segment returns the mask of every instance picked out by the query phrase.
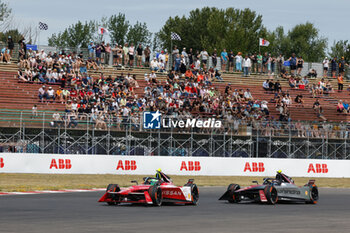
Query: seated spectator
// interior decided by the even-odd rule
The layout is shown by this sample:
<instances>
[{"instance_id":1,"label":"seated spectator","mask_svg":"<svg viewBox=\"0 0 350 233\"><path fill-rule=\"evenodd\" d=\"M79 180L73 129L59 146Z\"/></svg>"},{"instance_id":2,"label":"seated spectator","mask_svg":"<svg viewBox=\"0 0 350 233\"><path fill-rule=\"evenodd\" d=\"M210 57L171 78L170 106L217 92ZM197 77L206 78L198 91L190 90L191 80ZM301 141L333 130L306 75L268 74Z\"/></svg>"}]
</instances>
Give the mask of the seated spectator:
<instances>
[{"instance_id":1,"label":"seated spectator","mask_svg":"<svg viewBox=\"0 0 350 233\"><path fill-rule=\"evenodd\" d=\"M44 98L47 102L48 96L48 95L46 91L46 87L44 86L43 86L39 88L38 92L38 96L41 102L45 101L44 100Z\"/></svg>"},{"instance_id":2,"label":"seated spectator","mask_svg":"<svg viewBox=\"0 0 350 233\"><path fill-rule=\"evenodd\" d=\"M159 68L158 63L156 58L152 58L154 59L151 61L151 63L150 67L151 71L158 71Z\"/></svg>"},{"instance_id":3,"label":"seated spectator","mask_svg":"<svg viewBox=\"0 0 350 233\"><path fill-rule=\"evenodd\" d=\"M303 97L301 94L298 94L295 99L295 101L298 105L296 106L300 106L303 107L304 105L303 106L304 102Z\"/></svg>"},{"instance_id":4,"label":"seated spectator","mask_svg":"<svg viewBox=\"0 0 350 233\"><path fill-rule=\"evenodd\" d=\"M342 113L346 112L345 111L344 107L343 102L342 100L339 100L337 106L337 112Z\"/></svg>"},{"instance_id":5,"label":"seated spectator","mask_svg":"<svg viewBox=\"0 0 350 233\"><path fill-rule=\"evenodd\" d=\"M274 85L274 91L277 92L281 92L282 91L282 87L279 81L277 80Z\"/></svg>"},{"instance_id":6,"label":"seated spectator","mask_svg":"<svg viewBox=\"0 0 350 233\"><path fill-rule=\"evenodd\" d=\"M292 88L297 88L296 80L295 80L293 76L292 75L289 79L289 86Z\"/></svg>"},{"instance_id":7,"label":"seated spectator","mask_svg":"<svg viewBox=\"0 0 350 233\"><path fill-rule=\"evenodd\" d=\"M253 101L254 99L252 96L252 95L249 89L247 89L244 93L244 99L247 101Z\"/></svg>"},{"instance_id":8,"label":"seated spectator","mask_svg":"<svg viewBox=\"0 0 350 233\"><path fill-rule=\"evenodd\" d=\"M283 67L280 73L281 78L286 79L288 78L288 72L285 67Z\"/></svg>"},{"instance_id":9,"label":"seated spectator","mask_svg":"<svg viewBox=\"0 0 350 233\"><path fill-rule=\"evenodd\" d=\"M344 113L349 113L349 109L350 111L349 106L349 105L345 100L343 103L344 111Z\"/></svg>"},{"instance_id":10,"label":"seated spectator","mask_svg":"<svg viewBox=\"0 0 350 233\"><path fill-rule=\"evenodd\" d=\"M310 69L307 75L309 78L317 78L317 73L315 69Z\"/></svg>"},{"instance_id":11,"label":"seated spectator","mask_svg":"<svg viewBox=\"0 0 350 233\"><path fill-rule=\"evenodd\" d=\"M304 76L302 79L302 81L307 89L308 87L309 89L309 81L307 77L308 76Z\"/></svg>"},{"instance_id":12,"label":"seated spectator","mask_svg":"<svg viewBox=\"0 0 350 233\"><path fill-rule=\"evenodd\" d=\"M53 114L52 119L53 117L53 121L50 123L52 127L61 127L63 124L63 122L59 113L57 109L56 108L56 112Z\"/></svg>"},{"instance_id":13,"label":"seated spectator","mask_svg":"<svg viewBox=\"0 0 350 233\"><path fill-rule=\"evenodd\" d=\"M267 91L270 91L270 84L269 86L270 81L268 78L267 80L263 82L263 89Z\"/></svg>"},{"instance_id":14,"label":"seated spectator","mask_svg":"<svg viewBox=\"0 0 350 233\"><path fill-rule=\"evenodd\" d=\"M223 81L223 77L222 79L221 74L217 68L215 71L215 78L219 81Z\"/></svg>"},{"instance_id":15,"label":"seated spectator","mask_svg":"<svg viewBox=\"0 0 350 233\"><path fill-rule=\"evenodd\" d=\"M52 87L49 87L48 91L47 89L47 100L53 99L52 100L53 103L55 100L55 92Z\"/></svg>"},{"instance_id":16,"label":"seated spectator","mask_svg":"<svg viewBox=\"0 0 350 233\"><path fill-rule=\"evenodd\" d=\"M29 82L31 80L27 80L29 79L25 76L25 74L21 68L19 68L17 74L18 79L21 81L25 82Z\"/></svg>"}]
</instances>

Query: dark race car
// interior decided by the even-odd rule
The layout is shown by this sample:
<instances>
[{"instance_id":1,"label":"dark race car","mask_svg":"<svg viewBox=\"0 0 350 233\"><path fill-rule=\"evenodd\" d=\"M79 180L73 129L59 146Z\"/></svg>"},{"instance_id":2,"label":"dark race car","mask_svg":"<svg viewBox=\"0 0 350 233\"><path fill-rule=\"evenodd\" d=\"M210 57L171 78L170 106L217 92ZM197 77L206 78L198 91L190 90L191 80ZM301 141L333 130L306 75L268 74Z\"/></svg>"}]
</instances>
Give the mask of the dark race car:
<instances>
[{"instance_id":1,"label":"dark race car","mask_svg":"<svg viewBox=\"0 0 350 233\"><path fill-rule=\"evenodd\" d=\"M164 203L189 204L196 205L199 198L199 194L197 186L193 183L194 179L190 179L184 186L175 186L172 181L168 176L161 172L161 180L153 177L144 177L144 181L143 184L138 185L137 181L131 181L137 184L125 189L121 188L116 184L109 184L107 188L106 192L99 200L99 202L106 202L110 205L117 205L121 203L136 203L147 204L156 206L160 206Z\"/></svg>"},{"instance_id":2,"label":"dark race car","mask_svg":"<svg viewBox=\"0 0 350 233\"><path fill-rule=\"evenodd\" d=\"M258 184L257 180L252 182L257 184L242 188L237 184L230 184L227 189L227 190L218 200L226 200L231 203L236 203L247 200L271 204L275 204L278 202L301 202L313 204L317 203L319 197L318 190L317 186L315 184L315 180L309 180L309 182L303 186L296 186L291 178L284 174L278 171L276 178L264 178L262 184Z\"/></svg>"}]
</instances>

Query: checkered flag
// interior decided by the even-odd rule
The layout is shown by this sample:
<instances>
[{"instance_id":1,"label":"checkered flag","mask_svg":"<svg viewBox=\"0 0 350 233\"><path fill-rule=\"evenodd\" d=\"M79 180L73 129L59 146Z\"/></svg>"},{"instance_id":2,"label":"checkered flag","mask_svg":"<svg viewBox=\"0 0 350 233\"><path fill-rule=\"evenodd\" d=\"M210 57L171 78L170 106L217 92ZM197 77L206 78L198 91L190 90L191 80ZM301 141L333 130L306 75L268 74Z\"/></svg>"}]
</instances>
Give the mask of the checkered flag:
<instances>
[{"instance_id":1,"label":"checkered flag","mask_svg":"<svg viewBox=\"0 0 350 233\"><path fill-rule=\"evenodd\" d=\"M175 32L171 32L171 40L176 40L181 41L181 37L176 33Z\"/></svg>"},{"instance_id":2,"label":"checkered flag","mask_svg":"<svg viewBox=\"0 0 350 233\"><path fill-rule=\"evenodd\" d=\"M45 23L39 22L39 30L48 30L48 25Z\"/></svg>"}]
</instances>

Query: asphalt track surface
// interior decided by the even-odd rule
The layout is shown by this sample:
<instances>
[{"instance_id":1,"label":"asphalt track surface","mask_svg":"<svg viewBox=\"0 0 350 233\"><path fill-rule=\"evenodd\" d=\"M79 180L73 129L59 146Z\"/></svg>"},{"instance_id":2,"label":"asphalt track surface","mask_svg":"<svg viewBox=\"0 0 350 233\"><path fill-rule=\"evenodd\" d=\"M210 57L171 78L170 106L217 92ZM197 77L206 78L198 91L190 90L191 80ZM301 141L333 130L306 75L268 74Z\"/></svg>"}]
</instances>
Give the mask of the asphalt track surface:
<instances>
[{"instance_id":1,"label":"asphalt track surface","mask_svg":"<svg viewBox=\"0 0 350 233\"><path fill-rule=\"evenodd\" d=\"M225 191L226 187L212 187L208 188L200 188L200 200L198 206L172 206L150 207L135 205L109 206L103 203L96 203L103 192L24 195L0 196L0 233L24 232L28 233L35 232L119 232L123 233L136 232L168 233L175 232L201 233L228 232L325 232L350 232L350 189L320 189L320 201L317 205L295 204L278 204L274 206L259 204L230 204L226 202L218 201L218 197Z\"/></svg>"}]
</instances>

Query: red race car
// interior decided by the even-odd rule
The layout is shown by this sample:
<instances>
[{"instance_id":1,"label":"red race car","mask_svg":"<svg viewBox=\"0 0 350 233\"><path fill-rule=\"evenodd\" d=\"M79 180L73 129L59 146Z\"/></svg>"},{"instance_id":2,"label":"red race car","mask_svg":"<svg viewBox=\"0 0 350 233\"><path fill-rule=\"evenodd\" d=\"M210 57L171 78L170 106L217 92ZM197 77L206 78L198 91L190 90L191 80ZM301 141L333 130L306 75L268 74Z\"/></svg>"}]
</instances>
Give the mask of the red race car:
<instances>
[{"instance_id":1,"label":"red race car","mask_svg":"<svg viewBox=\"0 0 350 233\"><path fill-rule=\"evenodd\" d=\"M119 187L117 184L109 184L107 188L106 192L99 200L99 202L107 202L108 205L117 205L121 203L140 203L152 205L156 206L160 206L164 203L189 204L196 205L199 198L199 194L198 190L197 185L193 183L194 179L189 179L187 183L183 186L175 186L172 181L168 176L161 172L161 180L153 177L144 177L143 180L144 180L143 184L138 185L137 181L130 181L137 184L125 189Z\"/></svg>"}]
</instances>

